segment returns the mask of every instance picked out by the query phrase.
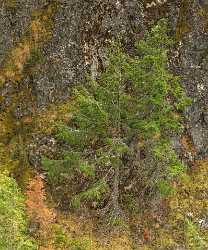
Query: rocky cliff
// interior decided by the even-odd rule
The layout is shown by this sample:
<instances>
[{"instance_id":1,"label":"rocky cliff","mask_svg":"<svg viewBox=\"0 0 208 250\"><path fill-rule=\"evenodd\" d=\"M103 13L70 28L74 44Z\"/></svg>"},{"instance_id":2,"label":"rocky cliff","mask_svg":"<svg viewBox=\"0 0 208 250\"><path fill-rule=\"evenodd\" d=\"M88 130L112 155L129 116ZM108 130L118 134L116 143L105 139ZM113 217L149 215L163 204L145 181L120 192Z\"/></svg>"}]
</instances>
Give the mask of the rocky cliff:
<instances>
[{"instance_id":1,"label":"rocky cliff","mask_svg":"<svg viewBox=\"0 0 208 250\"><path fill-rule=\"evenodd\" d=\"M190 157L204 157L208 152L208 75L207 71L208 65L208 21L206 1L189 0L177 1L157 1L117 0L113 1L105 0L70 0L52 0L1 0L0 5L0 76L1 96L0 100L1 118L1 128L0 136L7 143L11 133L15 133L14 128L25 119L34 119L38 111L51 103L64 100L69 96L73 85L83 81L87 73L95 78L105 68L106 58L106 49L111 42L118 37L122 39L129 53L134 53L133 46L134 42L143 36L144 31L157 20L162 17L168 17L172 35L176 38L176 45L170 56L170 68L177 74L181 76L181 80L188 94L193 100L191 105L186 111L185 116L186 132L189 142L194 149Z\"/></svg>"}]
</instances>

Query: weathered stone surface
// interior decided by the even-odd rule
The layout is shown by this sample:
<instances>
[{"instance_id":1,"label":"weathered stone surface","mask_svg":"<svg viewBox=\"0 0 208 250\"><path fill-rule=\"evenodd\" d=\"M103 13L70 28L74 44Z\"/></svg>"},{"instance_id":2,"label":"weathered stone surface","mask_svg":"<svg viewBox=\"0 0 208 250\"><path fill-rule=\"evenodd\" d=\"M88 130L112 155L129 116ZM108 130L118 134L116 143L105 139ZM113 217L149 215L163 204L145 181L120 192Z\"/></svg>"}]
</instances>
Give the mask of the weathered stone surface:
<instances>
[{"instance_id":1,"label":"weathered stone surface","mask_svg":"<svg viewBox=\"0 0 208 250\"><path fill-rule=\"evenodd\" d=\"M95 77L100 69L102 69L105 62L105 46L110 43L113 38L123 35L131 42L131 39L135 39L135 34L142 30L142 16L141 5L136 1L102 1L98 0L94 1L80 1L74 0L72 1L61 1L61 5L57 13L55 20L55 26L52 41L43 50L45 61L40 72L36 75L35 80L38 102L38 106L44 106L47 102L52 102L56 99L63 99L69 95L71 86L83 80L87 72L91 72L91 76Z\"/></svg>"},{"instance_id":2,"label":"weathered stone surface","mask_svg":"<svg viewBox=\"0 0 208 250\"><path fill-rule=\"evenodd\" d=\"M208 125L207 121L208 103L208 74L207 70L208 62L208 34L206 28L207 22L207 18L205 14L201 13L202 9L198 3L193 1L190 5L185 14L187 23L179 23L179 25L188 25L190 29L179 42L178 46L174 52L176 56L175 59L174 69L182 78L182 82L185 88L187 93L192 99L192 105L186 110L185 114L187 121L187 126L195 147L197 151L198 155L204 156L208 151Z\"/></svg>"},{"instance_id":3,"label":"weathered stone surface","mask_svg":"<svg viewBox=\"0 0 208 250\"><path fill-rule=\"evenodd\" d=\"M0 2L0 63L1 63L3 59L4 59L9 49L11 49L20 38L26 30L29 23L30 22L33 15L33 11L44 6L45 5L47 1L45 0L23 0L25 1L17 0L3 0L1 1Z\"/></svg>"},{"instance_id":4,"label":"weathered stone surface","mask_svg":"<svg viewBox=\"0 0 208 250\"><path fill-rule=\"evenodd\" d=\"M91 0L87 1L81 0L59 0L59 5L54 20L53 34L51 40L46 42L44 46L40 51L43 54L41 62L33 73L27 76L27 71L21 81L20 88L25 85L32 89L31 92L34 96L38 107L44 107L49 103L67 98L70 94L72 86L84 80L86 73L90 73L94 78L105 67L106 57L106 47L117 37L125 37L126 49L130 52L135 40L141 37L147 27L152 24L161 17L168 17L170 26L172 30L172 34L176 34L176 38L178 43L172 54L170 65L174 72L181 75L183 84L189 96L193 98L193 102L186 112L187 128L199 156L204 156L208 151L208 71L208 39L207 28L208 18L206 12L206 1L182 0L184 1L158 1L162 4L157 4L147 8L147 4L153 1L121 0L114 1L104 0ZM7 52L16 45L16 43L25 32L31 21L38 11L49 3L55 1L39 0L29 0L23 1L5 0L0 3L0 63L7 59ZM4 97L11 92L13 91L3 89ZM6 101L12 102L10 98L5 98ZM8 83L4 86L10 86Z\"/></svg>"}]
</instances>

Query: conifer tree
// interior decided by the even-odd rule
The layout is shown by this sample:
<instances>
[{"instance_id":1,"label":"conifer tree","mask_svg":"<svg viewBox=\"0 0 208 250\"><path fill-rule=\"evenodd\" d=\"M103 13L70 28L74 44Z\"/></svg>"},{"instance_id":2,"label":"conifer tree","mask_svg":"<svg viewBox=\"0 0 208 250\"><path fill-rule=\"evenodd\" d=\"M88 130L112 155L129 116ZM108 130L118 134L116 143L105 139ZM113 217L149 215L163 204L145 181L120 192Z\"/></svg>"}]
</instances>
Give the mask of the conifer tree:
<instances>
[{"instance_id":1,"label":"conifer tree","mask_svg":"<svg viewBox=\"0 0 208 250\"><path fill-rule=\"evenodd\" d=\"M102 74L96 81L90 80L83 86L77 87L74 91L74 96L71 111L72 117L68 124L59 124L57 138L66 143L69 147L62 158L55 160L43 159L43 166L48 172L48 178L53 183L61 183L67 177L81 173L89 181L86 183L76 179L82 183L80 190L72 199L72 204L78 206L83 201L90 201L103 202L104 210L112 213L113 217L118 218L122 213L119 202L121 198L120 187L124 186L125 168L132 153L132 142L143 142L148 144L148 149L154 157L154 161L162 162L166 170L163 175L162 180L168 171L170 177L177 175L183 167L170 146L170 136L180 130L180 112L187 103L187 99L177 77L173 76L167 69L168 60L167 55L168 50L172 43L167 34L167 26L165 20L162 20L146 34L143 40L139 41L136 46L137 54L134 58L126 54L118 43L110 49L106 70ZM164 183L157 180L158 187L164 190Z\"/></svg>"}]
</instances>

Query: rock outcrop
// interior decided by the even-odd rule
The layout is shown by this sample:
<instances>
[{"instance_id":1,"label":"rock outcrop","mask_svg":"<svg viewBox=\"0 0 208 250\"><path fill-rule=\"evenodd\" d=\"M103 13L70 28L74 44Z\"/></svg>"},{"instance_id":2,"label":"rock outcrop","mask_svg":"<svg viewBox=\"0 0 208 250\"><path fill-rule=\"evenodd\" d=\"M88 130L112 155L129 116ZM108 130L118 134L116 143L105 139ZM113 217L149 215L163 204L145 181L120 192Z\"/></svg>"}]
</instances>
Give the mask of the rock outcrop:
<instances>
[{"instance_id":1,"label":"rock outcrop","mask_svg":"<svg viewBox=\"0 0 208 250\"><path fill-rule=\"evenodd\" d=\"M125 37L126 50L131 53L134 42L142 36L145 30L160 17L167 17L173 34L176 38L177 43L171 57L170 66L175 73L180 75L187 93L193 100L192 105L187 109L186 114L187 131L192 140L198 156L203 157L208 153L208 63L208 16L206 12L207 5L206 1L185 0L181 1L157 1L161 4L151 5L152 1L122 0L111 1L107 0L73 0L69 1L63 0L58 1L36 0L17 1L13 0L3 0L0 4L0 60L1 66L0 70L1 92L1 110L6 110L15 99L16 104L14 108L17 120L31 112L34 116L34 111L58 100L63 101L69 96L72 86L84 80L86 73L90 73L94 78L105 68L107 46L115 39L119 37ZM16 92L23 92L27 95L29 90L30 101L25 97L18 98L14 97Z\"/></svg>"}]
</instances>

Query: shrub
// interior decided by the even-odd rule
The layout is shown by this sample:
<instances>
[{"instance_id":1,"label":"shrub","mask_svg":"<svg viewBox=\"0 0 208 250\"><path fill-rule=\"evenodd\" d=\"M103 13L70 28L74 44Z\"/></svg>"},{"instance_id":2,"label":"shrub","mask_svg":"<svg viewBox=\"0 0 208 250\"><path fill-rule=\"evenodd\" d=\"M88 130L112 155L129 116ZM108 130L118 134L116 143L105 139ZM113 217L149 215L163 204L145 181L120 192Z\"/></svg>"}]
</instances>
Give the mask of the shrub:
<instances>
[{"instance_id":1,"label":"shrub","mask_svg":"<svg viewBox=\"0 0 208 250\"><path fill-rule=\"evenodd\" d=\"M192 220L186 219L185 222L185 236L186 246L191 250L202 250L206 249L207 245L203 238L201 236L199 232L198 226L191 221Z\"/></svg>"},{"instance_id":2,"label":"shrub","mask_svg":"<svg viewBox=\"0 0 208 250\"><path fill-rule=\"evenodd\" d=\"M19 189L14 179L9 177L4 174L0 174L0 250L13 249L28 250L37 249L36 245L33 242L28 236L27 231L27 222L25 214L24 198Z\"/></svg>"},{"instance_id":3,"label":"shrub","mask_svg":"<svg viewBox=\"0 0 208 250\"><path fill-rule=\"evenodd\" d=\"M38 239L38 244L41 246L45 246L49 247L50 245L51 232L51 228L54 222L54 220L56 216L55 211L51 208L48 207L46 203L46 196L45 185L44 181L41 177L40 175L36 175L29 183L26 193L26 210L29 218L30 224L30 231L33 236Z\"/></svg>"}]
</instances>

